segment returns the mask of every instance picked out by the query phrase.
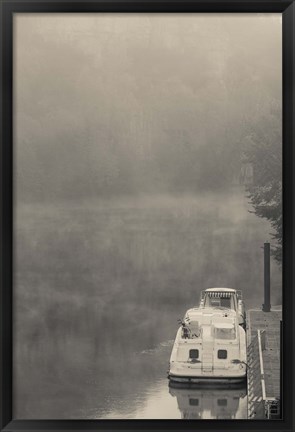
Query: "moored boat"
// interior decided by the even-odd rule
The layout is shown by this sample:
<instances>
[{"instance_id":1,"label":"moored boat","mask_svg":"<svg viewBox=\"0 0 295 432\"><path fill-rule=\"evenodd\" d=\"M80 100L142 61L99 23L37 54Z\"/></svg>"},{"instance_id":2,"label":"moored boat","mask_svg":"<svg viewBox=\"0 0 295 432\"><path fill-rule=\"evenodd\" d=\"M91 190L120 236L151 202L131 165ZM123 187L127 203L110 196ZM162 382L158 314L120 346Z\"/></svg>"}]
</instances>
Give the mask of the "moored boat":
<instances>
[{"instance_id":1,"label":"moored boat","mask_svg":"<svg viewBox=\"0 0 295 432\"><path fill-rule=\"evenodd\" d=\"M188 310L178 330L170 358L169 379L173 382L201 383L205 381L221 383L238 383L245 381L247 368L246 361L246 335L241 318L241 312L238 308L238 302L235 303L236 290L221 288L212 288L204 292L201 297L200 306Z\"/></svg>"}]
</instances>

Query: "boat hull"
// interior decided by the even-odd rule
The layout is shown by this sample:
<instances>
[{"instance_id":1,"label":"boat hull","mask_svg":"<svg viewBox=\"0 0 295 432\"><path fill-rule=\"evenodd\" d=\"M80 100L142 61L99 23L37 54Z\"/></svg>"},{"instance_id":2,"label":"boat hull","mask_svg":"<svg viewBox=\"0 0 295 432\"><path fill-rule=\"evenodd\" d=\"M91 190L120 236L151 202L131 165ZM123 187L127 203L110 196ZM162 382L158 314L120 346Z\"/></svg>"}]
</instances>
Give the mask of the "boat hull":
<instances>
[{"instance_id":1,"label":"boat hull","mask_svg":"<svg viewBox=\"0 0 295 432\"><path fill-rule=\"evenodd\" d=\"M244 376L238 376L220 377L216 377L212 376L208 377L201 376L203 377L193 376L182 376L169 374L169 376L168 377L171 383L192 384L203 384L215 386L218 385L237 384L241 384L245 382L246 380L246 375Z\"/></svg>"}]
</instances>

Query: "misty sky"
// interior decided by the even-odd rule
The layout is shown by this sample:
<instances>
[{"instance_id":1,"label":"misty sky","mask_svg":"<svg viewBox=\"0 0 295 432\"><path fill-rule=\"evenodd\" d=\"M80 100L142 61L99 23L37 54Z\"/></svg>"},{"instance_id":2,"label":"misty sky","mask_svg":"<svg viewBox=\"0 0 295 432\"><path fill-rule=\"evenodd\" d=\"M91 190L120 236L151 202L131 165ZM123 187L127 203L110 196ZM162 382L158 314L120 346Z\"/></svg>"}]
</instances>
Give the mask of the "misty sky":
<instances>
[{"instance_id":1,"label":"misty sky","mask_svg":"<svg viewBox=\"0 0 295 432\"><path fill-rule=\"evenodd\" d=\"M273 105L281 105L281 14L82 14L16 14L14 39L15 103L15 164L17 175L16 188L20 201L66 199L112 194L193 191L197 188L215 187L230 164L239 170L238 162L245 137L263 115L267 119ZM218 169L219 160L223 162Z\"/></svg>"}]
</instances>

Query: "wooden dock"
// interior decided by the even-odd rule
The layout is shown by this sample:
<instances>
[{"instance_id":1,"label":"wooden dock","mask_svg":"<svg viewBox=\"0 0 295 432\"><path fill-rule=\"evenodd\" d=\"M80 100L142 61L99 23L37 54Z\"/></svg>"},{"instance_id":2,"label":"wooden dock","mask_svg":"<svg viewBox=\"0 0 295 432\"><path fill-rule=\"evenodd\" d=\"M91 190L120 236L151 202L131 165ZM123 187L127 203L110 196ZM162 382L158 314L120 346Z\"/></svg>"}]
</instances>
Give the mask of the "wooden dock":
<instances>
[{"instance_id":1,"label":"wooden dock","mask_svg":"<svg viewBox=\"0 0 295 432\"><path fill-rule=\"evenodd\" d=\"M282 317L282 311L281 307L275 307L269 312L264 312L260 309L254 309L247 311L246 315L247 319L247 359L248 369L247 380L248 402L248 418L257 419L263 419L267 418L271 419L280 418L280 351L280 332Z\"/></svg>"}]
</instances>

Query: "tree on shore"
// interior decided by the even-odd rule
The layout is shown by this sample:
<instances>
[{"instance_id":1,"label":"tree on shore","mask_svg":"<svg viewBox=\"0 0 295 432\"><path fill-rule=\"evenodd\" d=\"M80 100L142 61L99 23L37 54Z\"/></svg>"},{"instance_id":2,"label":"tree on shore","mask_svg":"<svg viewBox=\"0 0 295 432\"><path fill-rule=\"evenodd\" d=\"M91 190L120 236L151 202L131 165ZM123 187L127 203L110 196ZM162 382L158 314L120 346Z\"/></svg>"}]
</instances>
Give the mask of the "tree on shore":
<instances>
[{"instance_id":1,"label":"tree on shore","mask_svg":"<svg viewBox=\"0 0 295 432\"><path fill-rule=\"evenodd\" d=\"M255 130L246 137L246 143L245 150L242 157L244 163L250 163L253 167L253 180L251 184L246 185L246 189L247 195L253 208L253 213L259 217L267 219L270 223L273 230L271 234L274 241L272 248L272 254L275 260L281 265L282 259L282 237L283 233L282 214L282 149L281 126L281 117L279 109L274 108L270 114L260 121Z\"/></svg>"}]
</instances>

